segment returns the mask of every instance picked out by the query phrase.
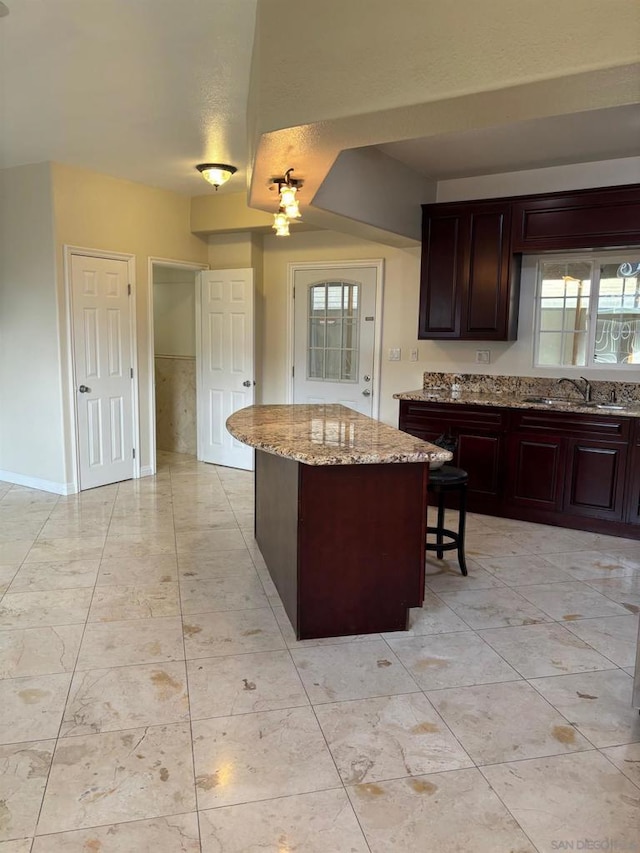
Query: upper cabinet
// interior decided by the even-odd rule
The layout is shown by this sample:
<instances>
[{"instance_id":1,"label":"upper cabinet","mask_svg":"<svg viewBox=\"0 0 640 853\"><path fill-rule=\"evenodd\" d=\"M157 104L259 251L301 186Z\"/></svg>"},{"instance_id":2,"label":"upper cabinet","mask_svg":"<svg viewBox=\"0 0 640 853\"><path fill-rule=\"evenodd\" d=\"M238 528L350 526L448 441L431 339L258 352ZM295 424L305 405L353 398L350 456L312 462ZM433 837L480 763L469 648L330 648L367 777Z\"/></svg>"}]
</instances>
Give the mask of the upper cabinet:
<instances>
[{"instance_id":1,"label":"upper cabinet","mask_svg":"<svg viewBox=\"0 0 640 853\"><path fill-rule=\"evenodd\" d=\"M637 185L596 190L585 190L572 193L567 192L517 199L513 202L513 238L512 251L517 252L531 252L624 246L640 244L640 192Z\"/></svg>"},{"instance_id":2,"label":"upper cabinet","mask_svg":"<svg viewBox=\"0 0 640 853\"><path fill-rule=\"evenodd\" d=\"M513 258L511 250L511 204L509 199L502 201L424 205L420 303L419 339L509 340L516 338L519 271L519 257Z\"/></svg>"},{"instance_id":3,"label":"upper cabinet","mask_svg":"<svg viewBox=\"0 0 640 853\"><path fill-rule=\"evenodd\" d=\"M423 234L418 339L509 340L516 339L521 257L522 252L536 252L638 245L640 241L640 185L479 201L423 205Z\"/></svg>"}]
</instances>

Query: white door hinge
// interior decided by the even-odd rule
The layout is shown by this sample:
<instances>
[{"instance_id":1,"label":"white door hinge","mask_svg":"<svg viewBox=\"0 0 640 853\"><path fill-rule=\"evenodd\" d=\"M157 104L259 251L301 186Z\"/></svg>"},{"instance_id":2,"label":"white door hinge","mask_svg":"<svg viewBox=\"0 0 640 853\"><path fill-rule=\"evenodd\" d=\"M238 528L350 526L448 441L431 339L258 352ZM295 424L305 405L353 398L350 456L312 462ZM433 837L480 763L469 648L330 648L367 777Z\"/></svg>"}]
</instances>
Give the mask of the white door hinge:
<instances>
[{"instance_id":1,"label":"white door hinge","mask_svg":"<svg viewBox=\"0 0 640 853\"><path fill-rule=\"evenodd\" d=\"M130 296L132 292L131 284L129 284L127 285L128 289L128 295Z\"/></svg>"},{"instance_id":2,"label":"white door hinge","mask_svg":"<svg viewBox=\"0 0 640 853\"><path fill-rule=\"evenodd\" d=\"M133 459L137 458L136 457L136 451L134 447L133 449Z\"/></svg>"},{"instance_id":3,"label":"white door hinge","mask_svg":"<svg viewBox=\"0 0 640 853\"><path fill-rule=\"evenodd\" d=\"M133 371L133 368L130 368L130 377L132 380L134 375Z\"/></svg>"}]
</instances>

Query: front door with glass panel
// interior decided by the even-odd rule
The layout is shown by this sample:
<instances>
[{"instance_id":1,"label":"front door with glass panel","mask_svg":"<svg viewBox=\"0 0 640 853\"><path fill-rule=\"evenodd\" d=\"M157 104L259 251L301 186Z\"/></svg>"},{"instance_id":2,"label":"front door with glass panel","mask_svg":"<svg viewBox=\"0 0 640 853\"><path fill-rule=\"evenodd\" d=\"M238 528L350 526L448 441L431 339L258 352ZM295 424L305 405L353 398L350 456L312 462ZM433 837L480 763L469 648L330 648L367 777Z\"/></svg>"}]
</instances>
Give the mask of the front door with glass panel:
<instances>
[{"instance_id":1,"label":"front door with glass panel","mask_svg":"<svg viewBox=\"0 0 640 853\"><path fill-rule=\"evenodd\" d=\"M342 267L296 269L294 275L294 289L295 309L293 398L295 403L340 403L369 416L373 414L374 361L377 267L364 265L360 267Z\"/></svg>"}]
</instances>

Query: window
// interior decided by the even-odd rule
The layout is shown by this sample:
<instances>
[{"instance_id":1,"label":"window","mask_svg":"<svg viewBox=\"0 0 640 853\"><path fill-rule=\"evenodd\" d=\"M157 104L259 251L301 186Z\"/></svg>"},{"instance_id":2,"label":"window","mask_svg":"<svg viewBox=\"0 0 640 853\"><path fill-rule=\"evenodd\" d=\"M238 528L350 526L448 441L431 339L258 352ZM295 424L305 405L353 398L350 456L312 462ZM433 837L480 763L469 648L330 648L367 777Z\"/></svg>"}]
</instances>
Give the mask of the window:
<instances>
[{"instance_id":1,"label":"window","mask_svg":"<svg viewBox=\"0 0 640 853\"><path fill-rule=\"evenodd\" d=\"M343 382L357 382L358 366L359 294L359 284L342 281L331 281L312 285L309 289L308 318L309 330L309 342L307 368L307 379Z\"/></svg>"},{"instance_id":2,"label":"window","mask_svg":"<svg viewBox=\"0 0 640 853\"><path fill-rule=\"evenodd\" d=\"M536 305L536 350L534 360L535 366L576 366L615 365L623 368L640 364L640 254L587 254L579 256L549 256L539 259Z\"/></svg>"}]
</instances>

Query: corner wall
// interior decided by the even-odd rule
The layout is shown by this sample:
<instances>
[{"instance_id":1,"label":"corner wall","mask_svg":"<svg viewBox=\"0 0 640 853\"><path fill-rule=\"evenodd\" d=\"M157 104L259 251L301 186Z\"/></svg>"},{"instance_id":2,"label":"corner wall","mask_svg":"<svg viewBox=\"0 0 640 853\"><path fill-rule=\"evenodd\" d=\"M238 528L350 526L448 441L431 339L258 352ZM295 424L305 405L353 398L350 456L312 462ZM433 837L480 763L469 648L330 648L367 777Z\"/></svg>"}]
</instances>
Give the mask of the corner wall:
<instances>
[{"instance_id":1,"label":"corner wall","mask_svg":"<svg viewBox=\"0 0 640 853\"><path fill-rule=\"evenodd\" d=\"M0 479L62 493L66 492L70 478L65 466L59 334L59 307L57 299L56 252L50 164L44 163L0 171Z\"/></svg>"},{"instance_id":2,"label":"corner wall","mask_svg":"<svg viewBox=\"0 0 640 853\"><path fill-rule=\"evenodd\" d=\"M136 280L135 284L140 404L140 456L142 472L148 471L153 462L150 457L150 425L155 413L151 411L151 384L153 373L153 349L149 334L149 296L151 284L148 279L148 257L207 264L207 243L190 232L190 198L175 193L56 163L52 165L54 210L56 230L56 257L61 305L64 299L63 254L64 245L134 254L136 266ZM70 406L67 382L64 387L65 436L71 437ZM69 376L66 354L68 331L65 325L63 333L63 377Z\"/></svg>"}]
</instances>

